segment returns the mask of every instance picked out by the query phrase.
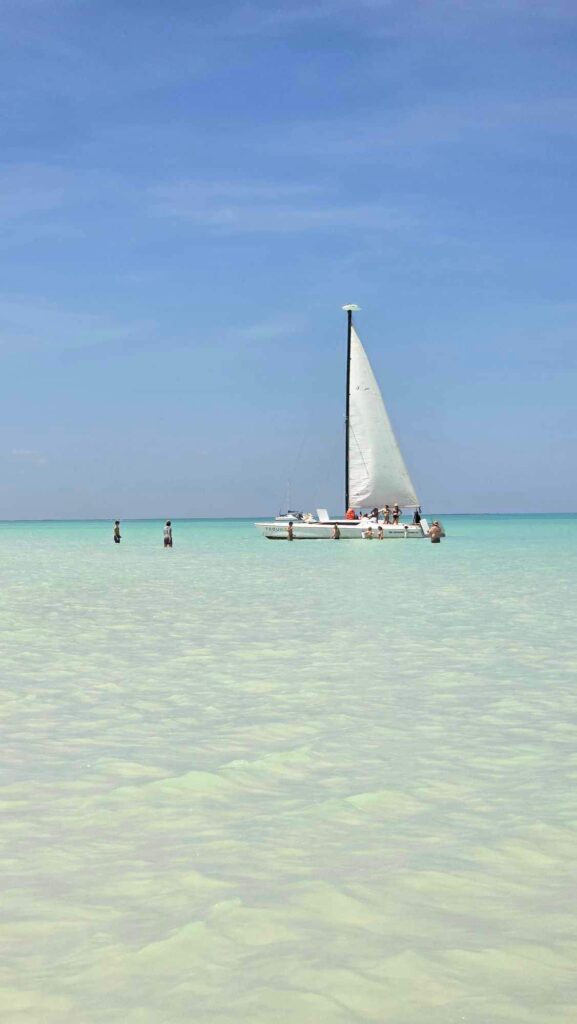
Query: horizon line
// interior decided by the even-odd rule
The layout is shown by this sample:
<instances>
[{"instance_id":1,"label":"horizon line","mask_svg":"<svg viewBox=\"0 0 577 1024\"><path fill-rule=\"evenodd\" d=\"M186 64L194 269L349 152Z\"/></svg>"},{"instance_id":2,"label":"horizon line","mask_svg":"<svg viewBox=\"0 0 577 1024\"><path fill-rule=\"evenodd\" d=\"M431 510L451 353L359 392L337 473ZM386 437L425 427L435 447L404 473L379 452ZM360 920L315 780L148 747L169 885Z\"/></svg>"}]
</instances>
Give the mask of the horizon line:
<instances>
[{"instance_id":1,"label":"horizon line","mask_svg":"<svg viewBox=\"0 0 577 1024\"><path fill-rule=\"evenodd\" d=\"M494 511L488 512L483 511L473 512L435 512L435 515L464 517L475 516L495 517L500 516L560 516L577 516L577 510L561 511L518 510L514 511ZM116 521L114 517L106 517L102 516L86 517L75 517L17 518L0 518L0 524L19 523L54 523L77 522L112 523ZM172 522L218 521L223 522L262 520L269 520L277 518L274 514L253 514L251 515L227 516L210 515L206 516L181 516L171 517ZM119 518L119 522L166 522L166 516L127 516ZM431 513L425 513L425 517Z\"/></svg>"}]
</instances>

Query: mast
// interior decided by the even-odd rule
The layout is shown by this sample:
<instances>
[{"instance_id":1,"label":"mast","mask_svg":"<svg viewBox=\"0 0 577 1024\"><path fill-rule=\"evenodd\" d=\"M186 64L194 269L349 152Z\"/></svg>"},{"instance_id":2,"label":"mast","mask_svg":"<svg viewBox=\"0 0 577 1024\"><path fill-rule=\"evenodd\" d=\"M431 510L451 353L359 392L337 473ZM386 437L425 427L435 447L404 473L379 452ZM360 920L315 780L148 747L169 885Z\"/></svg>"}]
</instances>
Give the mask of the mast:
<instances>
[{"instance_id":1,"label":"mast","mask_svg":"<svg viewBox=\"0 0 577 1024\"><path fill-rule=\"evenodd\" d=\"M345 512L349 507L349 426L350 404L350 378L351 356L351 343L352 315L353 311L357 311L361 308L354 304L351 304L341 307L347 314L347 350L346 373L346 392L345 415Z\"/></svg>"}]
</instances>

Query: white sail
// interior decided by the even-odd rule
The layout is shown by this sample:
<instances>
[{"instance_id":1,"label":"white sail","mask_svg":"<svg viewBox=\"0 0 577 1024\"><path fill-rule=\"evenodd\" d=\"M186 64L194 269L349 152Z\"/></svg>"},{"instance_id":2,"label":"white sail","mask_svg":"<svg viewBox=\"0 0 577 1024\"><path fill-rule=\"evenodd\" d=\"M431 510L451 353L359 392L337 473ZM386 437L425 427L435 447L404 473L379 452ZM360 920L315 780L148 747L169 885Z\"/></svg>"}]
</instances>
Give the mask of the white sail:
<instances>
[{"instance_id":1,"label":"white sail","mask_svg":"<svg viewBox=\"0 0 577 1024\"><path fill-rule=\"evenodd\" d=\"M382 506L386 503L392 506L396 501L402 507L411 507L419 504L412 482L400 451L378 386L362 344L353 326L351 331L350 397L349 406L349 501L352 508Z\"/></svg>"}]
</instances>

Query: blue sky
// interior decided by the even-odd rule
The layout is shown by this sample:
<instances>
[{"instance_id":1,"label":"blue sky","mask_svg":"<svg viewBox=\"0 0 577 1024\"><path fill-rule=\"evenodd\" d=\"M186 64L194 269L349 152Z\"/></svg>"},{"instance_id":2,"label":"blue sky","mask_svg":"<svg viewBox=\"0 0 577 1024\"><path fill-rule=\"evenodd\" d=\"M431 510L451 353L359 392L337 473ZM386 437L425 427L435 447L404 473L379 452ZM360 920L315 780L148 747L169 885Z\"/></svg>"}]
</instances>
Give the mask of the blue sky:
<instances>
[{"instance_id":1,"label":"blue sky","mask_svg":"<svg viewBox=\"0 0 577 1024\"><path fill-rule=\"evenodd\" d=\"M290 479L291 501L302 507L341 508L345 320L340 305L354 301L363 308L356 323L378 378L424 507L436 511L576 510L577 506L575 249L577 128L577 9L573 3L500 0L325 0L237 3L211 0L0 0L0 261L0 517L251 515L277 511Z\"/></svg>"}]
</instances>

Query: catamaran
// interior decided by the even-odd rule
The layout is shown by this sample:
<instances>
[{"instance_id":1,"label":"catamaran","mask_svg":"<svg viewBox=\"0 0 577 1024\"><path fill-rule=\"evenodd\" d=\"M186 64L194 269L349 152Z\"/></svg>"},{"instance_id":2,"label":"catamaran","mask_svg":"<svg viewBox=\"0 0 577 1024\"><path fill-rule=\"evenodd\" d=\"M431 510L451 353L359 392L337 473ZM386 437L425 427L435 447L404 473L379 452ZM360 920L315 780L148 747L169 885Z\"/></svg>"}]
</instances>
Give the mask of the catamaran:
<instances>
[{"instance_id":1,"label":"catamaran","mask_svg":"<svg viewBox=\"0 0 577 1024\"><path fill-rule=\"evenodd\" d=\"M341 539L359 539L365 537L370 529L375 537L382 531L383 538L421 538L428 535L429 525L420 514L420 504L395 436L375 377L368 358L353 323L353 313L359 310L358 306L351 304L342 307L347 314L347 362L345 436L345 508L348 514L346 518L332 518L326 509L317 509L317 519L294 512L279 516L275 521L255 523L256 528L268 539L287 539L291 521L293 539L332 539L337 525ZM411 522L391 522L392 515L384 511L386 505L392 509L395 505L414 513ZM369 508L380 510L378 517L357 516L356 511Z\"/></svg>"}]
</instances>

